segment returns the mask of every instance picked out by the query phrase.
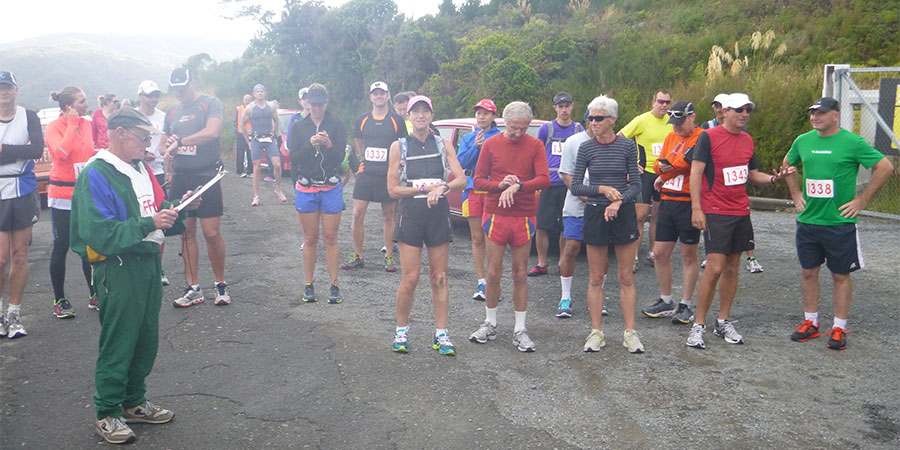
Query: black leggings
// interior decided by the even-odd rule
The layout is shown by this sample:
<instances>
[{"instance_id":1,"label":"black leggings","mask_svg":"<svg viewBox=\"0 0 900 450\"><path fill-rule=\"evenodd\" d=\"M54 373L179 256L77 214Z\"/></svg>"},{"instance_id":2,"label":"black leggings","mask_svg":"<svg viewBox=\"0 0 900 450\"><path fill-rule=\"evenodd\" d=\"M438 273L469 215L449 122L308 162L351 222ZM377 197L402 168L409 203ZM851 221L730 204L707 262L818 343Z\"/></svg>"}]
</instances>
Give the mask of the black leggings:
<instances>
[{"instance_id":1,"label":"black leggings","mask_svg":"<svg viewBox=\"0 0 900 450\"><path fill-rule=\"evenodd\" d=\"M65 297L65 289L64 289L66 270L66 259L70 245L70 211L53 208L50 208L53 237L53 246L51 254L50 267L50 275L55 299L60 299ZM82 269L92 297L96 291L91 283L91 269L90 265L87 261L82 259Z\"/></svg>"}]
</instances>

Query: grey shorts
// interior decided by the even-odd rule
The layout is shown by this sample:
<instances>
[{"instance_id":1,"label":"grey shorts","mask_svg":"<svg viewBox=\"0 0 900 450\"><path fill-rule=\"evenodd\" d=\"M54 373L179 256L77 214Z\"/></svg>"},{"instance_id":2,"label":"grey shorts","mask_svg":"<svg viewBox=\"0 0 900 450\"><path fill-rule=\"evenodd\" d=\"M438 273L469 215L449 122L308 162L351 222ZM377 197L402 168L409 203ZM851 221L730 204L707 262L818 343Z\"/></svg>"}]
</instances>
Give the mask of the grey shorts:
<instances>
[{"instance_id":1,"label":"grey shorts","mask_svg":"<svg viewBox=\"0 0 900 450\"><path fill-rule=\"evenodd\" d=\"M0 231L6 232L28 228L38 221L41 212L40 203L40 198L37 189L30 193L20 197L0 200Z\"/></svg>"},{"instance_id":2,"label":"grey shorts","mask_svg":"<svg viewBox=\"0 0 900 450\"><path fill-rule=\"evenodd\" d=\"M250 147L252 160L257 161L263 159L263 151L265 151L266 158L270 159L274 157L279 157L281 156L278 150L278 145L274 137L272 142L265 143L263 142L259 142L255 140L251 140Z\"/></svg>"}]
</instances>

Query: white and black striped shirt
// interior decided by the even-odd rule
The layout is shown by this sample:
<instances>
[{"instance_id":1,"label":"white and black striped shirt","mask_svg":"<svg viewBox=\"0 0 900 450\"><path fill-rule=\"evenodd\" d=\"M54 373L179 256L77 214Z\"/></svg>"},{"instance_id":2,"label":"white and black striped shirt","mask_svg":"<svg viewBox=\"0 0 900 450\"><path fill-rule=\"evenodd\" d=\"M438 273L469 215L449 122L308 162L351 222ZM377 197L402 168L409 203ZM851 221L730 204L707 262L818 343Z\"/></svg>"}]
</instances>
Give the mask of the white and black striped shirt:
<instances>
[{"instance_id":1,"label":"white and black striped shirt","mask_svg":"<svg viewBox=\"0 0 900 450\"><path fill-rule=\"evenodd\" d=\"M596 138L585 141L579 146L573 178L571 185L572 195L588 197L588 203L594 203L600 205L607 205L611 203L605 196L598 193L597 187L601 185L613 187L622 194L623 203L634 203L641 194L641 183L640 174L637 163L638 155L634 140L617 135L615 140L607 144L599 143ZM586 169L589 171L590 186L582 185Z\"/></svg>"}]
</instances>

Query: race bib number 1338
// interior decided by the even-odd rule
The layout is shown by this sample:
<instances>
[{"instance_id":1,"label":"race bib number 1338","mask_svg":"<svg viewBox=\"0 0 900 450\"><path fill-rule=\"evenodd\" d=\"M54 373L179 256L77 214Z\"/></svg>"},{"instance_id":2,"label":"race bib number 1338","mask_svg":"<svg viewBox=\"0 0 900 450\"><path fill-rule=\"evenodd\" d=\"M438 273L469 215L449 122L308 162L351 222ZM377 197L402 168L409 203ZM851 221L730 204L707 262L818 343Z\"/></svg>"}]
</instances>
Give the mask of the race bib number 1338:
<instances>
[{"instance_id":1,"label":"race bib number 1338","mask_svg":"<svg viewBox=\"0 0 900 450\"><path fill-rule=\"evenodd\" d=\"M806 179L805 186L806 184L806 193L808 197L819 198L834 198L834 189L833 180L820 180Z\"/></svg>"}]
</instances>

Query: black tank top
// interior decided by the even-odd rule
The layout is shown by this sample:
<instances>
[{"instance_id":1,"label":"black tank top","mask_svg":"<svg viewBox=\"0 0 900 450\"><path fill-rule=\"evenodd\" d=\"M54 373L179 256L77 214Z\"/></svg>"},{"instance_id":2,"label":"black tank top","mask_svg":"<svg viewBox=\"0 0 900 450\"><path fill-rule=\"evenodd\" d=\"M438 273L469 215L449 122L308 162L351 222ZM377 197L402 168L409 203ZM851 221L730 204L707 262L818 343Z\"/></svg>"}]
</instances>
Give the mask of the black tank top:
<instances>
[{"instance_id":1,"label":"black tank top","mask_svg":"<svg viewBox=\"0 0 900 450\"><path fill-rule=\"evenodd\" d=\"M444 179L444 170L441 155L437 148L437 144L434 136L429 135L424 143L420 141L415 137L411 135L407 138L408 145L407 160L407 179L410 180L430 178L435 179ZM426 156L421 158L415 157Z\"/></svg>"}]
</instances>

